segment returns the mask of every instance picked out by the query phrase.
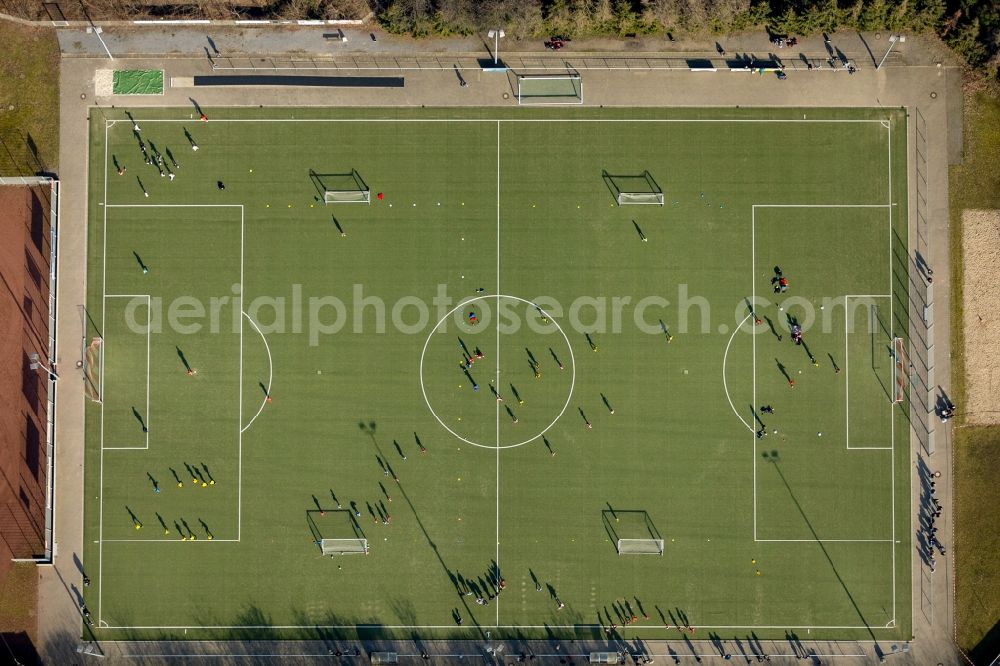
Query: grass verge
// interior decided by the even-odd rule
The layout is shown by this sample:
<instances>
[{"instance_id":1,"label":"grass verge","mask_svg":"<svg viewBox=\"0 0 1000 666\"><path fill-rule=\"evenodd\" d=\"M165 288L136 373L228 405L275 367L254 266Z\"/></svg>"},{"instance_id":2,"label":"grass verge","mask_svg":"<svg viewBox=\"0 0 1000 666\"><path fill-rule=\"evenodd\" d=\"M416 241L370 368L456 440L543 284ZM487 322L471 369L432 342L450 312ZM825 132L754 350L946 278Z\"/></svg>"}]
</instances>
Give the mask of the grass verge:
<instances>
[{"instance_id":1,"label":"grass verge","mask_svg":"<svg viewBox=\"0 0 1000 666\"><path fill-rule=\"evenodd\" d=\"M59 51L54 29L34 28L0 21L0 41L4 46L4 56L0 61L0 175L32 175L40 171L57 171L58 160L59 114L58 84L59 80Z\"/></svg>"},{"instance_id":2,"label":"grass verge","mask_svg":"<svg viewBox=\"0 0 1000 666\"><path fill-rule=\"evenodd\" d=\"M35 634L37 618L37 568L35 564L19 563L12 566L3 577L0 596L0 633L11 632L27 632L31 637Z\"/></svg>"},{"instance_id":3,"label":"grass verge","mask_svg":"<svg viewBox=\"0 0 1000 666\"><path fill-rule=\"evenodd\" d=\"M1000 460L1000 427L959 427L954 431L955 477L956 627L958 644L978 663L1000 652L1000 552L997 548L1000 523L1000 493L990 472ZM951 238L953 319L952 324L952 346L955 351L953 387L956 400L961 406L965 399L964 334L962 327L962 277L963 273L961 216L963 210L973 208L987 209L1000 208L1000 173L995 168L995 157L1000 151L1000 99L982 91L968 94L965 107L965 159L963 165L952 168L950 176L952 234ZM994 537L992 546L983 540Z\"/></svg>"}]
</instances>

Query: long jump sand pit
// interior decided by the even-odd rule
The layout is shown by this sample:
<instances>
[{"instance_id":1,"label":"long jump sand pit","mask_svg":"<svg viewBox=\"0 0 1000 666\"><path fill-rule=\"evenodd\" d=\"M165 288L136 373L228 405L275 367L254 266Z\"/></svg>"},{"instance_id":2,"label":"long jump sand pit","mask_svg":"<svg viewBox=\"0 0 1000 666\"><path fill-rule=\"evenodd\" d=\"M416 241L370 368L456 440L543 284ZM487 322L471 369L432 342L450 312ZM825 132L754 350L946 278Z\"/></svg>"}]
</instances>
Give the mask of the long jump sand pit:
<instances>
[{"instance_id":1,"label":"long jump sand pit","mask_svg":"<svg viewBox=\"0 0 1000 666\"><path fill-rule=\"evenodd\" d=\"M964 260L963 291L963 322L967 404L961 408L970 424L979 425L1000 424L1000 300L1000 283L997 279L997 271L1000 266L1000 210L964 210L962 218L962 248Z\"/></svg>"}]
</instances>

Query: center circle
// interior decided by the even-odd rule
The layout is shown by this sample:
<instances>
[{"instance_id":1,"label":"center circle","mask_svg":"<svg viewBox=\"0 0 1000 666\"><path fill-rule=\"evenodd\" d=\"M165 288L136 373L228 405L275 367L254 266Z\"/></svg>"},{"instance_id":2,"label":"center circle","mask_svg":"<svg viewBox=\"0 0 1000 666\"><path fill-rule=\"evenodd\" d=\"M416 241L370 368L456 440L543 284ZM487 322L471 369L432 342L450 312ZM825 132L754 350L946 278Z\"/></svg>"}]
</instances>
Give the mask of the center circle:
<instances>
[{"instance_id":1,"label":"center circle","mask_svg":"<svg viewBox=\"0 0 1000 666\"><path fill-rule=\"evenodd\" d=\"M575 385L575 358L568 337L563 329L549 313L532 301L511 295L498 294L470 298L458 304L444 315L431 330L423 346L420 361L420 386L426 404L430 412L443 428L462 442L485 449L506 449L518 447L532 442L542 437L564 414L570 403ZM476 310L477 306L494 300L496 306L488 320L483 312L483 323L490 322L496 327L501 327L501 302L506 299L521 304L536 311L546 322L554 325L565 345L567 363L563 364L556 352L550 346L548 350L554 362L551 367L557 363L561 371L565 369L571 371L565 401L551 420L543 419L545 425L525 439L511 444L500 444L501 410L506 411L508 420L514 423L518 422L515 412L510 403L505 402L504 393L515 405L524 403L514 386L510 386L511 394L504 390L491 379L479 387L468 370L475 366L467 365L455 371L464 383L459 385L459 391L471 391L474 385L477 398L489 399L496 395L496 440L491 443L482 439L470 438L458 432L438 413L428 393L428 382L425 373L430 363L438 361L428 358L428 351L435 336L459 310L463 310L461 320L465 318L464 308ZM528 346L524 348L525 356L517 366L523 373L526 366L534 373L534 379L540 381L541 353L539 349L537 358ZM479 346L473 345L474 351L467 349L467 344L460 334L459 341L466 364L475 361ZM498 378L503 369L496 364L492 367ZM497 342L503 334L502 329L497 328ZM499 348L493 353L500 354Z\"/></svg>"}]
</instances>

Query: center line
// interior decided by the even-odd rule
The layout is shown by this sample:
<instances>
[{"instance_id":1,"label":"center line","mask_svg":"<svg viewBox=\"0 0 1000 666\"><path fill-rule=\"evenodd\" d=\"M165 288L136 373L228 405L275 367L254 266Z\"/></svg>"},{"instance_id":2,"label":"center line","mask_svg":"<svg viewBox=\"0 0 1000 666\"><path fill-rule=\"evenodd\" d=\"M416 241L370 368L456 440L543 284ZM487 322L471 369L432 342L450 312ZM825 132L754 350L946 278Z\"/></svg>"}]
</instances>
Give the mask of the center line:
<instances>
[{"instance_id":1,"label":"center line","mask_svg":"<svg viewBox=\"0 0 1000 666\"><path fill-rule=\"evenodd\" d=\"M495 388L499 395L500 389L500 328L500 257L500 121L497 121L497 197L496 258L496 317L495 321L496 329L496 359ZM496 411L496 557L496 569L499 574L499 547L499 534L500 450L500 402L497 400ZM499 595L495 601L496 617L496 626L499 627Z\"/></svg>"}]
</instances>

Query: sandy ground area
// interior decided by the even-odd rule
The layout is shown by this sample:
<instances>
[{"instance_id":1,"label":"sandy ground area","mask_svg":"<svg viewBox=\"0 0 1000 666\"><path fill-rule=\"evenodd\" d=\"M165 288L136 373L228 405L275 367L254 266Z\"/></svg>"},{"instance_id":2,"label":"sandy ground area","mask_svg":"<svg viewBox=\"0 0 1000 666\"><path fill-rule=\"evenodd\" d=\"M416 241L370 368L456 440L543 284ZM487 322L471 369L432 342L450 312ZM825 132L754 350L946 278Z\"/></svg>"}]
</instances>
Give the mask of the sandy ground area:
<instances>
[{"instance_id":1,"label":"sandy ground area","mask_svg":"<svg viewBox=\"0 0 1000 666\"><path fill-rule=\"evenodd\" d=\"M963 291L963 317L967 404L960 406L970 424L1000 424L1000 345L996 344L1000 336L1000 283L997 279L997 269L1000 264L1000 210L964 210L962 220L962 248L964 260Z\"/></svg>"}]
</instances>

